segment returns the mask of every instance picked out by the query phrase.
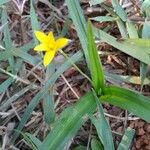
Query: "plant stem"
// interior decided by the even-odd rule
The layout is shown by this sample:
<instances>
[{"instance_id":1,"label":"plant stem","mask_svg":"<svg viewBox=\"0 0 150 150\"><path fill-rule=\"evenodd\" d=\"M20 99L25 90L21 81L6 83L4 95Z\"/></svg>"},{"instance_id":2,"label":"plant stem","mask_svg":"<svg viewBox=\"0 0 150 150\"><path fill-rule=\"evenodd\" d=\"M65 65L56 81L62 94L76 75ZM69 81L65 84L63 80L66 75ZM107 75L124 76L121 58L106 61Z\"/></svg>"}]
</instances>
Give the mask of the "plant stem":
<instances>
[{"instance_id":1,"label":"plant stem","mask_svg":"<svg viewBox=\"0 0 150 150\"><path fill-rule=\"evenodd\" d=\"M60 49L61 50L59 50L64 57L68 60L69 60L72 65L78 70L81 75L83 75L93 86L93 83L91 79L84 73L83 74L82 70L79 69L72 61L67 55L67 54Z\"/></svg>"}]
</instances>

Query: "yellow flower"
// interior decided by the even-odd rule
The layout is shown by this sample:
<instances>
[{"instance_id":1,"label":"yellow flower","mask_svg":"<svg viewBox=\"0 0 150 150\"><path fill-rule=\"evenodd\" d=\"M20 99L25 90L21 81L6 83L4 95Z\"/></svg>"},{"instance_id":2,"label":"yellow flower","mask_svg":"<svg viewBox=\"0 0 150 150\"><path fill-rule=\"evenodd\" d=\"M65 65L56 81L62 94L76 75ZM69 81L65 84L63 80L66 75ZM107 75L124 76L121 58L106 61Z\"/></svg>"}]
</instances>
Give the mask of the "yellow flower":
<instances>
[{"instance_id":1,"label":"yellow flower","mask_svg":"<svg viewBox=\"0 0 150 150\"><path fill-rule=\"evenodd\" d=\"M49 32L48 35L47 35L40 31L36 31L34 32L36 37L40 42L40 44L35 47L34 50L39 52L40 51L44 51L45 53L43 62L44 66L46 66L51 62L54 57L56 52L60 49L67 45L69 41L68 39L64 38L60 38L56 40L55 39L52 32Z\"/></svg>"}]
</instances>

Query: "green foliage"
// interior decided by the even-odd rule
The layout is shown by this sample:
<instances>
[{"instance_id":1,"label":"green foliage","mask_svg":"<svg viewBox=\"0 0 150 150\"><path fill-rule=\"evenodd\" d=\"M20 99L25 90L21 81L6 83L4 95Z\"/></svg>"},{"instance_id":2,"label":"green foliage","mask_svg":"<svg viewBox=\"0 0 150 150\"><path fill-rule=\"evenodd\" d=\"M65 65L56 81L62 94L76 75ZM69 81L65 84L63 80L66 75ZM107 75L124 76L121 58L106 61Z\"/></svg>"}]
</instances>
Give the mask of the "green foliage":
<instances>
[{"instance_id":1,"label":"green foliage","mask_svg":"<svg viewBox=\"0 0 150 150\"><path fill-rule=\"evenodd\" d=\"M19 124L17 128L17 130L21 131L23 128L25 124L28 120L32 112L38 104L43 97L47 92L48 90L55 82L60 75L71 66L69 59L68 61L67 61L63 64L58 69L47 81L43 88L37 93L31 101L27 108L26 109ZM79 51L70 58L73 61L71 62L76 62L80 60L81 59L83 55L81 51ZM13 142L18 138L19 134L17 131L14 135Z\"/></svg>"},{"instance_id":2,"label":"green foliage","mask_svg":"<svg viewBox=\"0 0 150 150\"><path fill-rule=\"evenodd\" d=\"M90 0L90 5L96 5L101 3L105 1L106 0Z\"/></svg>"},{"instance_id":3,"label":"green foliage","mask_svg":"<svg viewBox=\"0 0 150 150\"><path fill-rule=\"evenodd\" d=\"M105 85L104 81L104 77L102 65L97 51L96 46L94 39L92 28L91 22L89 20L88 25L87 35L88 47L88 52L90 59L90 69L91 77L93 82L93 86L96 92L98 93L100 90L101 88L103 93L103 89Z\"/></svg>"},{"instance_id":4,"label":"green foliage","mask_svg":"<svg viewBox=\"0 0 150 150\"><path fill-rule=\"evenodd\" d=\"M150 122L150 115L149 117L150 109L150 100L149 98L144 96L137 92L126 89L119 87L111 86L107 86L109 87L105 87L104 91L104 95L100 97L100 100L104 102L108 102L109 103L120 107L131 112L136 115L140 117L148 122Z\"/></svg>"},{"instance_id":5,"label":"green foliage","mask_svg":"<svg viewBox=\"0 0 150 150\"><path fill-rule=\"evenodd\" d=\"M25 111L13 136L12 142L15 142L30 116L33 111L42 99L43 101L43 106L44 120L51 128L45 139L41 141L33 135L28 133L22 133L23 136L32 149L45 150L51 150L53 149L58 150L66 148L71 140L77 133L77 132L86 121L90 119L92 124L94 125L97 132L97 138L91 137L90 145L86 146L82 146L80 145L73 150L83 150L88 148L92 150L115 150L110 126L109 125L104 114L103 108L101 103L108 103L117 106L130 112L150 123L150 99L135 91L115 86L109 86L105 84L105 79L117 82L117 83L126 82L131 83L140 84L142 88L144 84L149 84L150 80L146 77L147 67L150 63L150 54L149 47L150 49L149 30L149 23L147 19L149 18L149 3L145 0L142 6L142 10L145 14L145 22L142 31L142 37L139 39L139 33L135 26L135 24L128 20L126 13L116 0L112 0L112 8L104 4L104 0L91 0L89 4L94 5L99 4L109 12L112 16L103 16L91 19L102 22L107 21L112 21L116 22L120 31L123 40L120 41L102 30L93 27L90 21L87 23L80 6L79 0L65 0L69 10L69 13L74 24L81 43L84 54L80 51L79 51L69 58L58 68L53 64L49 65L46 72L45 84L42 85L41 89L33 98L25 110ZM63 110L59 117L56 119L56 114L54 109L53 92L53 86L55 82L61 74L73 65L82 75L86 75L87 79L90 78L80 70L75 64L77 62L83 59L85 55L87 65L91 76L90 80L94 89L88 92L83 96L74 104ZM6 10L2 8L1 20L3 28L2 32L4 37L2 43L3 49L0 53L0 61L8 61L8 68L6 69L0 68L0 72L7 74L9 77L0 84L0 94L5 92L10 85L19 78L19 71L25 61L26 62L34 66L41 63L41 59L37 56L33 56L27 52L38 42L35 40L18 48L13 47L8 21L8 16ZM132 76L124 76L111 74L103 71L102 63L97 50L95 42L95 37L111 45L121 51L141 61L141 67L140 78ZM5 99L0 107L0 112L6 109L16 100L31 89L35 89L38 87L34 84L27 83L30 84L23 88L18 92L13 93L11 97L7 99ZM135 132L134 130L127 128L117 150L126 150L130 148ZM34 5L34 1L30 0L30 18L32 31L41 29L40 27ZM65 26L62 34L67 33L69 27ZM9 1L7 0L1 0L0 5L1 6ZM97 111L97 114L92 114Z\"/></svg>"},{"instance_id":6,"label":"green foliage","mask_svg":"<svg viewBox=\"0 0 150 150\"><path fill-rule=\"evenodd\" d=\"M94 32L96 37L97 37L103 41L109 44L125 53L143 62L147 64L150 64L150 58L148 53L149 51L149 47L147 45L143 46L136 45L134 42L134 40L130 39L126 41L127 40L119 41L117 39L101 30L94 28ZM133 42L129 42L132 40Z\"/></svg>"},{"instance_id":7,"label":"green foliage","mask_svg":"<svg viewBox=\"0 0 150 150\"><path fill-rule=\"evenodd\" d=\"M119 145L117 149L118 150L129 150L131 146L131 144L133 140L135 134L135 130L128 127L125 131L125 132Z\"/></svg>"},{"instance_id":8,"label":"green foliage","mask_svg":"<svg viewBox=\"0 0 150 150\"><path fill-rule=\"evenodd\" d=\"M86 115L95 111L97 105L96 104L95 98L91 91L90 93L88 93L80 99L79 100L76 104L70 107L69 107L62 112L60 118L55 122L53 130L50 132L41 145L38 149L39 150L45 149L50 150L54 149L57 150L64 149L65 146L67 146L67 142L72 139L80 128L83 123L84 123Z\"/></svg>"},{"instance_id":9,"label":"green foliage","mask_svg":"<svg viewBox=\"0 0 150 150\"><path fill-rule=\"evenodd\" d=\"M104 150L102 143L95 138L94 137L91 141L91 149L94 150Z\"/></svg>"},{"instance_id":10,"label":"green foliage","mask_svg":"<svg viewBox=\"0 0 150 150\"><path fill-rule=\"evenodd\" d=\"M104 148L102 149L105 149L114 150L114 146L113 139L110 127L105 117L102 105L95 93L94 92L92 93L96 96L95 97L98 107L98 115L95 117L91 115L90 114L90 118L97 131L98 136L100 140L100 141Z\"/></svg>"}]
</instances>

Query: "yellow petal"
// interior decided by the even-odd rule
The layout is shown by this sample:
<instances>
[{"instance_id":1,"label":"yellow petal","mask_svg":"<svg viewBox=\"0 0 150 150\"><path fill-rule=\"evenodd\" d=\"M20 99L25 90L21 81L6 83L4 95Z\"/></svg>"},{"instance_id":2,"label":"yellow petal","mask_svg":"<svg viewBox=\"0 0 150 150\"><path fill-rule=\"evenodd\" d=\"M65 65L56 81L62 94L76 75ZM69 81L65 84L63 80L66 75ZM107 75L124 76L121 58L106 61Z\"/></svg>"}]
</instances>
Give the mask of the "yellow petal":
<instances>
[{"instance_id":1,"label":"yellow petal","mask_svg":"<svg viewBox=\"0 0 150 150\"><path fill-rule=\"evenodd\" d=\"M48 34L49 42L50 42L54 43L55 41L55 40L54 36L52 32L49 32Z\"/></svg>"},{"instance_id":2,"label":"yellow petal","mask_svg":"<svg viewBox=\"0 0 150 150\"><path fill-rule=\"evenodd\" d=\"M61 49L62 48L68 44L69 40L65 38L61 38L57 40L56 39L56 43L57 49Z\"/></svg>"},{"instance_id":3,"label":"yellow petal","mask_svg":"<svg viewBox=\"0 0 150 150\"><path fill-rule=\"evenodd\" d=\"M48 51L50 49L47 47L48 46L44 44L40 44L38 45L33 49L36 51Z\"/></svg>"},{"instance_id":4,"label":"yellow petal","mask_svg":"<svg viewBox=\"0 0 150 150\"><path fill-rule=\"evenodd\" d=\"M40 31L34 31L34 33L37 39L42 43L44 43L48 41L48 36L42 32Z\"/></svg>"},{"instance_id":5,"label":"yellow petal","mask_svg":"<svg viewBox=\"0 0 150 150\"><path fill-rule=\"evenodd\" d=\"M49 51L45 53L44 57L44 61L43 62L44 66L46 66L51 62L55 55L56 51Z\"/></svg>"}]
</instances>

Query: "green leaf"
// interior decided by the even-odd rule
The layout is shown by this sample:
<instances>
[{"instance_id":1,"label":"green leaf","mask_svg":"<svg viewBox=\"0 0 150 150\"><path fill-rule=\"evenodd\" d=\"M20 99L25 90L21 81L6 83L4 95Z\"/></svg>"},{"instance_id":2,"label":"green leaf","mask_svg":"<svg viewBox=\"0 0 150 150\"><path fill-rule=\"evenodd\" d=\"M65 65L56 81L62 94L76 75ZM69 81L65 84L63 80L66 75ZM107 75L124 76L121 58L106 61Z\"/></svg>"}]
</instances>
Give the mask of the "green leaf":
<instances>
[{"instance_id":1,"label":"green leaf","mask_svg":"<svg viewBox=\"0 0 150 150\"><path fill-rule=\"evenodd\" d=\"M147 18L150 18L150 1L148 0L144 0L144 2L142 4L141 10L145 13Z\"/></svg>"},{"instance_id":2,"label":"green leaf","mask_svg":"<svg viewBox=\"0 0 150 150\"><path fill-rule=\"evenodd\" d=\"M33 0L30 0L30 15L31 23L32 31L35 31L40 29L40 27L37 17L37 13L36 13L34 8L33 5ZM38 42L36 38L34 38L35 42L36 45ZM33 33L34 37L35 37L35 36Z\"/></svg>"},{"instance_id":3,"label":"green leaf","mask_svg":"<svg viewBox=\"0 0 150 150\"><path fill-rule=\"evenodd\" d=\"M116 21L118 19L113 17L107 16L97 16L99 17L95 17L89 18L92 20L102 22L109 22Z\"/></svg>"},{"instance_id":4,"label":"green leaf","mask_svg":"<svg viewBox=\"0 0 150 150\"><path fill-rule=\"evenodd\" d=\"M109 44L123 52L143 62L147 64L150 64L150 58L149 54L146 53L149 52L149 47L145 46L145 47L137 45L134 42L128 42L132 40L133 41L133 39L130 39L126 41L127 40L121 41L117 41L117 39L101 30L94 28L94 32L96 36L96 37L100 38L103 41Z\"/></svg>"},{"instance_id":5,"label":"green leaf","mask_svg":"<svg viewBox=\"0 0 150 150\"><path fill-rule=\"evenodd\" d=\"M88 25L87 35L88 47L88 53L90 57L90 70L91 76L93 83L94 88L97 93L98 93L98 92L101 88L103 91L104 85L105 87L104 78L103 70L99 55L98 54L98 50L97 52L96 45L94 39L92 28L91 22L89 20Z\"/></svg>"},{"instance_id":6,"label":"green leaf","mask_svg":"<svg viewBox=\"0 0 150 150\"><path fill-rule=\"evenodd\" d=\"M128 32L130 38L134 38L134 39L139 37L138 34L137 29L136 29L134 24L132 23L134 22L128 21L126 23L127 28L127 32Z\"/></svg>"},{"instance_id":7,"label":"green leaf","mask_svg":"<svg viewBox=\"0 0 150 150\"><path fill-rule=\"evenodd\" d=\"M88 149L84 146L80 145L76 147L71 150L86 150ZM89 150L90 150L90 149L89 148Z\"/></svg>"},{"instance_id":8,"label":"green leaf","mask_svg":"<svg viewBox=\"0 0 150 150\"><path fill-rule=\"evenodd\" d=\"M145 8L146 17L143 27L142 32L142 38L145 39L150 39L150 21L148 19L150 18L150 14L149 7L150 9L150 4L148 1L147 3L148 8L149 9ZM144 63L141 63L140 65L140 69L141 83L141 90L142 90L144 83L144 81L146 77L148 70L148 65ZM144 5L146 4L143 4L147 1L143 1L145 2L142 4L142 8L143 10L143 6L146 7ZM150 48L150 43L149 46ZM148 46L148 43L147 44ZM150 52L149 53L150 55Z\"/></svg>"},{"instance_id":9,"label":"green leaf","mask_svg":"<svg viewBox=\"0 0 150 150\"><path fill-rule=\"evenodd\" d=\"M25 133L21 132L21 133L24 138L24 139L29 145L32 149L33 150L37 150L37 148L41 145L41 141L38 139L33 135L29 133Z\"/></svg>"},{"instance_id":10,"label":"green leaf","mask_svg":"<svg viewBox=\"0 0 150 150\"><path fill-rule=\"evenodd\" d=\"M43 100L43 104L44 116L45 121L49 126L51 122L52 123L54 121L56 113L55 115L54 104L52 93L51 91L49 94L49 92L44 96Z\"/></svg>"},{"instance_id":11,"label":"green leaf","mask_svg":"<svg viewBox=\"0 0 150 150\"><path fill-rule=\"evenodd\" d=\"M121 142L120 142L118 147L117 150L129 150L132 143L133 137L134 139L135 131L135 130L130 128L129 126L125 131L125 132L122 138Z\"/></svg>"},{"instance_id":12,"label":"green leaf","mask_svg":"<svg viewBox=\"0 0 150 150\"><path fill-rule=\"evenodd\" d=\"M10 1L11 0L1 0L0 2L0 6Z\"/></svg>"},{"instance_id":13,"label":"green leaf","mask_svg":"<svg viewBox=\"0 0 150 150\"><path fill-rule=\"evenodd\" d=\"M2 24L6 24L3 31L4 35L4 40L3 38L4 42L6 51L11 52L9 50L11 49L12 45L12 40L11 39L9 27L7 23L8 22L7 18L8 20L8 16L6 10L7 9L3 9L2 13L2 17L1 18ZM8 60L9 62L10 68L11 66L11 70L14 74L14 70L12 69L16 68L14 66L14 60L13 56L10 56Z\"/></svg>"},{"instance_id":14,"label":"green leaf","mask_svg":"<svg viewBox=\"0 0 150 150\"><path fill-rule=\"evenodd\" d=\"M24 133L27 135L25 136L29 136L28 137L36 147L39 147L42 143L40 140L33 135L29 133Z\"/></svg>"},{"instance_id":15,"label":"green leaf","mask_svg":"<svg viewBox=\"0 0 150 150\"><path fill-rule=\"evenodd\" d=\"M111 131L110 127L105 117L102 105L95 93L92 94L95 96L95 97L97 104L98 107L99 105L98 110L98 115L95 117L91 115L90 114L90 118L92 122L96 128L96 130L98 134L98 136L101 142L102 143L105 150L114 150L114 145Z\"/></svg>"},{"instance_id":16,"label":"green leaf","mask_svg":"<svg viewBox=\"0 0 150 150\"><path fill-rule=\"evenodd\" d=\"M0 61L3 61L9 59L11 57L11 53L8 51L4 51L0 52Z\"/></svg>"},{"instance_id":17,"label":"green leaf","mask_svg":"<svg viewBox=\"0 0 150 150\"><path fill-rule=\"evenodd\" d=\"M67 142L73 138L82 125L85 119L82 119L89 113L91 113L95 111L96 107L95 98L91 91L84 96L79 99L77 103L70 107L69 107L62 112L60 117L56 122L53 129L48 135L45 139L42 144L38 149L39 150L47 149L48 150L54 150L52 149L59 150L64 149L67 144Z\"/></svg>"},{"instance_id":18,"label":"green leaf","mask_svg":"<svg viewBox=\"0 0 150 150\"><path fill-rule=\"evenodd\" d=\"M89 67L90 63L90 60L87 49L87 36L86 32L87 26L85 18L83 15L83 12L80 6L79 0L66 0L67 8L68 6L69 13L77 31L77 33L81 43L83 51L84 51L84 53L88 67Z\"/></svg>"},{"instance_id":19,"label":"green leaf","mask_svg":"<svg viewBox=\"0 0 150 150\"><path fill-rule=\"evenodd\" d=\"M96 139L97 138L93 138L91 141L91 149L94 150L104 150L104 148L101 142Z\"/></svg>"},{"instance_id":20,"label":"green leaf","mask_svg":"<svg viewBox=\"0 0 150 150\"><path fill-rule=\"evenodd\" d=\"M110 7L104 4L102 4L100 5L110 13L108 14L110 14L114 17L112 18L117 18L116 21L117 24L122 37L122 38L126 38L124 39L128 38L127 33L124 22L120 19L114 10ZM118 2L115 2L114 5L118 5Z\"/></svg>"},{"instance_id":21,"label":"green leaf","mask_svg":"<svg viewBox=\"0 0 150 150\"><path fill-rule=\"evenodd\" d=\"M90 5L96 5L101 3L105 1L106 0L90 0L89 4L90 2Z\"/></svg>"},{"instance_id":22,"label":"green leaf","mask_svg":"<svg viewBox=\"0 0 150 150\"><path fill-rule=\"evenodd\" d=\"M32 88L33 88L33 85L30 85L24 88L18 92L16 93L7 100L5 101L7 102L2 103L0 107L0 111L1 111L5 108L11 105L12 103L13 102L19 98L21 96Z\"/></svg>"},{"instance_id":23,"label":"green leaf","mask_svg":"<svg viewBox=\"0 0 150 150\"><path fill-rule=\"evenodd\" d=\"M70 67L71 67L70 61L69 60L67 61L63 64L58 69L53 75L53 76L49 78L44 86L34 97L31 101L27 108L26 109L18 126L16 130L21 131L23 128L25 124L28 120L32 112L46 93L47 93L49 89L55 82L62 73ZM81 51L79 51L70 58L74 63L77 62L83 58L83 55ZM17 139L19 135L18 131L17 133L16 131L13 137L12 142L15 142L16 138Z\"/></svg>"},{"instance_id":24,"label":"green leaf","mask_svg":"<svg viewBox=\"0 0 150 150\"><path fill-rule=\"evenodd\" d=\"M148 65L144 63L141 62L140 65L140 71L141 85L141 91L143 88L144 84L148 70Z\"/></svg>"},{"instance_id":25,"label":"green leaf","mask_svg":"<svg viewBox=\"0 0 150 150\"><path fill-rule=\"evenodd\" d=\"M140 85L141 83L141 78L138 76L127 76L121 75L113 74L106 72L105 71L105 76L106 80L107 80L115 84L122 84L123 82L128 83ZM150 83L150 79L146 78L145 77L143 84L144 85L149 85Z\"/></svg>"},{"instance_id":26,"label":"green leaf","mask_svg":"<svg viewBox=\"0 0 150 150\"><path fill-rule=\"evenodd\" d=\"M150 122L150 100L149 98L144 96L137 92L133 91L118 87L112 86L108 86L110 87L105 87L104 91L104 95L100 97L100 100L103 102L107 102L111 104L122 108L126 110L127 110L135 115L139 116L140 117L145 120L145 121Z\"/></svg>"},{"instance_id":27,"label":"green leaf","mask_svg":"<svg viewBox=\"0 0 150 150\"><path fill-rule=\"evenodd\" d=\"M46 123L50 126L50 124L54 122L55 118L56 113L55 115L54 105L54 101L53 90L53 86L52 86L47 93L43 98L43 104L44 118ZM48 65L48 66L46 70L46 80L52 76L55 72L56 68L55 64L52 62Z\"/></svg>"},{"instance_id":28,"label":"green leaf","mask_svg":"<svg viewBox=\"0 0 150 150\"><path fill-rule=\"evenodd\" d=\"M14 48L11 50L11 54L14 56L16 56L22 58L23 60L24 61L30 64L35 65L39 64L41 60L41 58L36 57L38 56L33 56L24 51L19 49Z\"/></svg>"},{"instance_id":29,"label":"green leaf","mask_svg":"<svg viewBox=\"0 0 150 150\"><path fill-rule=\"evenodd\" d=\"M118 16L124 21L128 20L127 19L127 15L123 8L122 7L119 3L118 0L112 0L112 4L115 11Z\"/></svg>"},{"instance_id":30,"label":"green leaf","mask_svg":"<svg viewBox=\"0 0 150 150\"><path fill-rule=\"evenodd\" d=\"M0 84L0 94L6 90L7 88L8 90L8 88L12 83L14 80L12 77L9 77L9 78Z\"/></svg>"}]
</instances>

